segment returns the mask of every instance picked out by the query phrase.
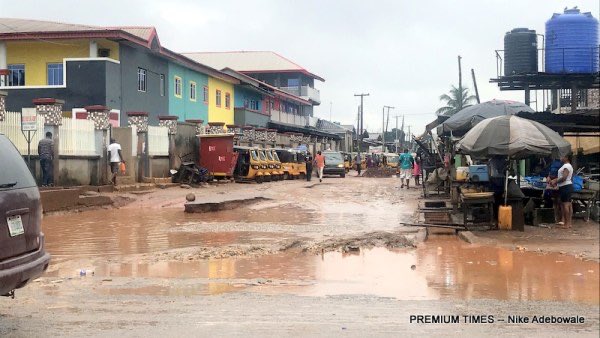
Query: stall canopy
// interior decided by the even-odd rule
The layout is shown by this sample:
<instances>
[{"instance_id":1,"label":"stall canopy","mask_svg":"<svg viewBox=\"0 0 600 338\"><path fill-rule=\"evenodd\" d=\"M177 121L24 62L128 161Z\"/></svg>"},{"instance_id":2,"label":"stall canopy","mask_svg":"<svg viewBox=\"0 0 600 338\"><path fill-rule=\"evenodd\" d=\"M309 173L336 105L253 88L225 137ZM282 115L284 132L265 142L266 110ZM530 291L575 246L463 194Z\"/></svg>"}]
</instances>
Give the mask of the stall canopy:
<instances>
[{"instance_id":1,"label":"stall canopy","mask_svg":"<svg viewBox=\"0 0 600 338\"><path fill-rule=\"evenodd\" d=\"M535 155L540 156L550 156L557 158L570 152L572 146L567 141L556 132L549 128L537 122L513 116L501 116L488 119L482 121L468 132L464 136L457 144L458 149L466 153L476 157L487 157L495 155L502 155L517 159Z\"/></svg>"},{"instance_id":2,"label":"stall canopy","mask_svg":"<svg viewBox=\"0 0 600 338\"><path fill-rule=\"evenodd\" d=\"M461 110L442 123L443 133L446 133L452 131L453 133L460 132L466 132L485 119L501 116L506 116L515 115L522 112L535 113L533 109L526 104L514 101L502 100L494 100L474 105Z\"/></svg>"}]
</instances>

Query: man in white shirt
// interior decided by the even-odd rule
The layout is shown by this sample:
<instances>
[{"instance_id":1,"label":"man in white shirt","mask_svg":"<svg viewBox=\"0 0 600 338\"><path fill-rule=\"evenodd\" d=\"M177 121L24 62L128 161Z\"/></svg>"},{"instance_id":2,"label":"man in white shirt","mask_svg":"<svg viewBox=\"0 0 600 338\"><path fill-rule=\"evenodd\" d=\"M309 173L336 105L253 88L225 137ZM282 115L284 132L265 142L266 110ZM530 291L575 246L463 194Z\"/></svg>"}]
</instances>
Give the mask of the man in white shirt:
<instances>
[{"instance_id":1,"label":"man in white shirt","mask_svg":"<svg viewBox=\"0 0 600 338\"><path fill-rule=\"evenodd\" d=\"M562 208L562 222L564 223L563 228L571 228L571 221L573 213L572 202L571 198L573 191L573 185L572 180L573 172L573 168L570 162L570 154L565 156L561 157L562 167L558 171L558 177L554 180L554 184L558 186L560 198Z\"/></svg>"},{"instance_id":2,"label":"man in white shirt","mask_svg":"<svg viewBox=\"0 0 600 338\"><path fill-rule=\"evenodd\" d=\"M107 149L110 162L110 166L112 175L112 182L116 187L116 178L119 170L120 162L126 163L124 159L121 152L121 148L120 144L115 141L117 140L110 138L110 144Z\"/></svg>"}]
</instances>

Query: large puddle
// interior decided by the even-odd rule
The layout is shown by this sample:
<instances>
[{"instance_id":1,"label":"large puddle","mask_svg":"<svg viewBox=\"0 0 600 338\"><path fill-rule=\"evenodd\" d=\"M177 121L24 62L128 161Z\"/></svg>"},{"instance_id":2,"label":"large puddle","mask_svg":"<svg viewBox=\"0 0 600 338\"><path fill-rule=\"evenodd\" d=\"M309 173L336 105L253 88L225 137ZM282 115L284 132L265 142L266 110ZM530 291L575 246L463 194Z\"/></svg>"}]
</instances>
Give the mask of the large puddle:
<instances>
[{"instance_id":1,"label":"large puddle","mask_svg":"<svg viewBox=\"0 0 600 338\"><path fill-rule=\"evenodd\" d=\"M43 218L43 230L46 236L46 250L56 258L69 257L118 255L140 254L194 246L220 246L241 243L249 244L256 243L276 237L283 237L283 235L269 234L265 239L265 233L258 234L250 231L218 231L218 224L229 222L257 222L289 225L310 219L310 214L296 212L291 214L285 211L275 212L271 209L267 210L231 210L205 214L187 214L177 209L170 209L146 211L142 209L121 209L117 210L97 210L76 214L54 215ZM204 222L214 225L215 231L200 232L184 231L171 231L177 228L198 224Z\"/></svg>"},{"instance_id":2,"label":"large puddle","mask_svg":"<svg viewBox=\"0 0 600 338\"><path fill-rule=\"evenodd\" d=\"M95 266L95 277L133 277L160 278L160 285L128 288L110 288L107 292L112 293L172 295L215 294L245 289L248 283L256 285L252 290L268 293L290 293L315 296L350 294L362 294L389 297L406 300L453 299L550 300L599 304L598 263L563 255L513 251L505 249L476 246L462 242L453 236L432 237L428 242L416 249L404 249L392 251L382 248L376 248L353 253L330 252L322 255L311 255L291 252L252 258L231 258L186 262L172 261L152 263L100 263ZM208 278L197 284L167 282L175 278L182 280L197 278ZM67 271L56 271L57 275L76 274L72 269Z\"/></svg>"}]
</instances>

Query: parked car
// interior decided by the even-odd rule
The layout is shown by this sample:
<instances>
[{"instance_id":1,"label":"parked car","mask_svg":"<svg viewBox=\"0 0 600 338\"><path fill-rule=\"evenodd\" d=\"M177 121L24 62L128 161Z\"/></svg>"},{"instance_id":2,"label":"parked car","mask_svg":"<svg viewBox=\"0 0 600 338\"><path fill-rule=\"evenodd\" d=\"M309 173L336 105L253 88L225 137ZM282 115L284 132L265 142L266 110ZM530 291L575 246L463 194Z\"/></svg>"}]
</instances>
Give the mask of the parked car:
<instances>
[{"instance_id":1,"label":"parked car","mask_svg":"<svg viewBox=\"0 0 600 338\"><path fill-rule=\"evenodd\" d=\"M12 294L15 289L21 288L34 279L40 276L47 268L50 260L50 255L44 251L44 236L41 231L42 209L39 190L36 183L22 157L10 140L0 133L0 161L2 167L0 171L0 295L6 296Z\"/></svg>"},{"instance_id":2,"label":"parked car","mask_svg":"<svg viewBox=\"0 0 600 338\"><path fill-rule=\"evenodd\" d=\"M344 158L341 152L333 151L324 151L322 153L325 158L325 166L323 172L324 175L338 175L343 178L345 177L346 171L344 165Z\"/></svg>"}]
</instances>

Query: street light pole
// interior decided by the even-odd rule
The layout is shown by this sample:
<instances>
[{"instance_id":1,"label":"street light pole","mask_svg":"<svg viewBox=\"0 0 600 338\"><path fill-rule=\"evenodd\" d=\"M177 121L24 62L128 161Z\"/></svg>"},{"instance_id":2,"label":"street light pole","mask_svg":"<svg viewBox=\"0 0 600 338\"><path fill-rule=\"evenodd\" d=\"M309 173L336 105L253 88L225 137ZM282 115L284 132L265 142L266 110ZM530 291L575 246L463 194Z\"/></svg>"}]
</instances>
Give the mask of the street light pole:
<instances>
[{"instance_id":1,"label":"street light pole","mask_svg":"<svg viewBox=\"0 0 600 338\"><path fill-rule=\"evenodd\" d=\"M364 110L363 100L365 96L369 96L369 94L367 93L362 93L360 94L354 94L355 97L360 97L361 102L360 107L360 120L359 118L360 124L360 131L359 129L360 135L360 139L358 149L358 156L357 158L359 167L361 164L360 157L362 145L363 137L363 116Z\"/></svg>"}]
</instances>

